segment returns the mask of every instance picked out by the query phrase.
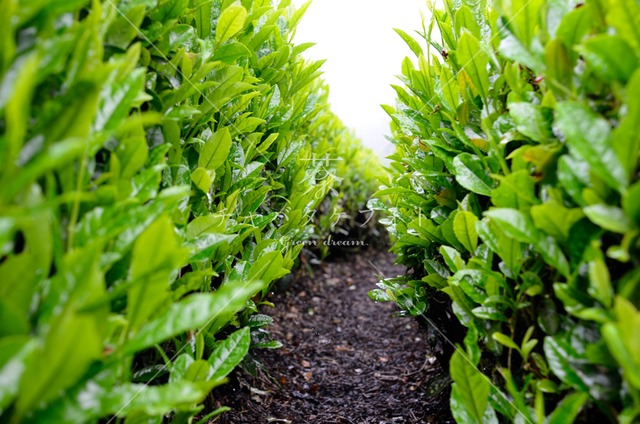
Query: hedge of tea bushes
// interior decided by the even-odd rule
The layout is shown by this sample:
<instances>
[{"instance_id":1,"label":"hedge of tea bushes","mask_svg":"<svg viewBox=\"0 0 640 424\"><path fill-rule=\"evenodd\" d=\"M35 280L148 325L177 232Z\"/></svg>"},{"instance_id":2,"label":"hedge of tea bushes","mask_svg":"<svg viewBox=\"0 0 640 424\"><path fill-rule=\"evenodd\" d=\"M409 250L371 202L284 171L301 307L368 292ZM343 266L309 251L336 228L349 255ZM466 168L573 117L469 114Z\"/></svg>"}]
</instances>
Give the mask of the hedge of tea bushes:
<instances>
[{"instance_id":1,"label":"hedge of tea bushes","mask_svg":"<svg viewBox=\"0 0 640 424\"><path fill-rule=\"evenodd\" d=\"M262 329L271 319L254 313L272 282L290 272L306 238L326 236L332 225L317 225L319 207L332 189L336 199L321 212L335 218L340 208L359 209L339 194L357 180L360 154L374 160L345 130L327 108L326 90L319 80L321 62L307 62L300 55L311 44L293 45L292 34L305 8L295 12L288 1L151 0L1 0L0 5L0 319L0 421L5 422L97 422L100 418L117 417L119 422L191 422L196 414L204 421L222 411L202 411L201 403L213 387L221 384L252 347L279 347ZM358 181L358 187L369 194L374 186Z\"/></svg>"},{"instance_id":2,"label":"hedge of tea bushes","mask_svg":"<svg viewBox=\"0 0 640 424\"><path fill-rule=\"evenodd\" d=\"M455 318L438 320L445 335L459 342L459 349L450 359L452 413L458 423L522 422L535 423L606 422L634 423L640 420L640 270L639 266L640 194L638 155L640 140L640 5L635 0L533 1L462 2L446 0L443 9L431 7L432 17L415 36L398 30L416 56L404 60L396 106L384 106L393 120L393 173L378 196L388 196L388 203L373 199L370 207L384 211L399 262L411 268L405 278L382 281L372 298L395 301L413 316L444 316L441 300L448 300ZM462 323L462 338L448 330Z\"/></svg>"}]
</instances>

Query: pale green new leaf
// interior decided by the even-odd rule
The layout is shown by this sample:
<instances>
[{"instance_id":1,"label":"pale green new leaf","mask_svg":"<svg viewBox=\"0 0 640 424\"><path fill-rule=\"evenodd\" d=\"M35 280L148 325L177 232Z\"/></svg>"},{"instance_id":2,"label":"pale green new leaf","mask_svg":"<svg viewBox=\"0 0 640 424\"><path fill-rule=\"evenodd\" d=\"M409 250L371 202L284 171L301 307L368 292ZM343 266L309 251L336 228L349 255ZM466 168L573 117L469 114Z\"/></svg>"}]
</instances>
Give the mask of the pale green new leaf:
<instances>
[{"instance_id":1,"label":"pale green new leaf","mask_svg":"<svg viewBox=\"0 0 640 424\"><path fill-rule=\"evenodd\" d=\"M607 18L608 23L613 26L621 37L624 37L627 42L635 49L636 53L640 53L640 7L635 0L611 0L608 5Z\"/></svg>"},{"instance_id":2,"label":"pale green new leaf","mask_svg":"<svg viewBox=\"0 0 640 424\"><path fill-rule=\"evenodd\" d=\"M487 67L489 63L489 58L482 48L477 38L470 33L465 31L458 40L457 56L459 65L466 71L482 99L486 102L489 95L490 88Z\"/></svg>"},{"instance_id":3,"label":"pale green new leaf","mask_svg":"<svg viewBox=\"0 0 640 424\"><path fill-rule=\"evenodd\" d=\"M629 218L625 214L623 210L617 207L605 205L606 204L596 204L584 208L583 210L586 216L595 224L607 230L617 233L624 234L632 230L633 224Z\"/></svg>"},{"instance_id":4,"label":"pale green new leaf","mask_svg":"<svg viewBox=\"0 0 640 424\"><path fill-rule=\"evenodd\" d=\"M225 9L220 16L216 28L216 44L219 46L228 40L236 34L243 28L248 14L246 9L241 4L233 4Z\"/></svg>"},{"instance_id":5,"label":"pale green new leaf","mask_svg":"<svg viewBox=\"0 0 640 424\"><path fill-rule=\"evenodd\" d=\"M423 51L421 47L417 41L404 31L400 29L394 28L394 30L405 42L416 56L416 57L420 57L423 53Z\"/></svg>"}]
</instances>

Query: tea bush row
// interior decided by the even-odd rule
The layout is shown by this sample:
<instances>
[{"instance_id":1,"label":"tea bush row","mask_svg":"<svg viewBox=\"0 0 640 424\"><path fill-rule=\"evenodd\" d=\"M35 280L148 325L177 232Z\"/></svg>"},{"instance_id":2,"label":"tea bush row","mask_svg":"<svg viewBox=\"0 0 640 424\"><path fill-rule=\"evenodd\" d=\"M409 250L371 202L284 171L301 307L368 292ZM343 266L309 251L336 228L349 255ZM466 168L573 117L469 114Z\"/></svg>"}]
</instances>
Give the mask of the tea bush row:
<instances>
[{"instance_id":1,"label":"tea bush row","mask_svg":"<svg viewBox=\"0 0 640 424\"><path fill-rule=\"evenodd\" d=\"M0 414L2 422L97 422L99 418L117 417L122 422L191 422L198 413L204 422L222 410L202 412L201 402L242 360L250 348L278 348L265 329L271 318L255 313L272 283L291 271L306 239L327 237L331 229L353 225L339 215L360 210L363 205L345 198L352 183L365 197L374 187L375 160L328 110L327 91L319 79L322 61L307 63L300 54L312 44L295 45L291 38L305 8L296 11L284 0L275 5L269 0L1 0L0 5L0 283Z\"/></svg>"},{"instance_id":2,"label":"tea bush row","mask_svg":"<svg viewBox=\"0 0 640 424\"><path fill-rule=\"evenodd\" d=\"M395 240L393 250L410 270L405 278L383 280L371 298L396 302L410 314L429 318L435 347L446 357L446 337L461 344L449 361L452 380L451 409L458 423L524 422L533 423L567 423L586 418L588 422L637 422L640 417L640 274L639 270L640 184L637 177L640 141L640 5L634 0L555 1L551 0L478 2L445 0L443 9L432 7L433 17L415 37L398 30L416 56L403 62L397 105L384 107L393 119L393 175L369 206L385 212L386 223ZM441 302L449 301L451 316ZM450 331L462 324L464 332Z\"/></svg>"}]
</instances>

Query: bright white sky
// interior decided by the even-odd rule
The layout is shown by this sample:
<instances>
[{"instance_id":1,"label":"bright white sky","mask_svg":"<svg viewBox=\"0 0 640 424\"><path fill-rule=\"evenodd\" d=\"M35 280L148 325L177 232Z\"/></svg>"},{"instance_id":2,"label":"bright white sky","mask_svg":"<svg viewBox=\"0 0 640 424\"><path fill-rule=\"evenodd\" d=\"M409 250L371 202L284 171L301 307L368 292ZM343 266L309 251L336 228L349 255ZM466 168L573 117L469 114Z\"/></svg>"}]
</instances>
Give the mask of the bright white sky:
<instances>
[{"instance_id":1,"label":"bright white sky","mask_svg":"<svg viewBox=\"0 0 640 424\"><path fill-rule=\"evenodd\" d=\"M399 28L412 35L421 28L420 12L427 13L426 0L314 0L298 27L295 43L314 42L318 44L304 53L311 59L328 59L323 67L324 78L330 87L330 102L333 110L347 126L353 128L364 143L383 157L393 153L393 146L384 136L390 134L389 125L390 119L379 104L395 104L395 92L389 85L399 83L395 76L401 74L401 64L404 57L414 55L392 28ZM293 4L299 7L306 0L293 0Z\"/></svg>"}]
</instances>

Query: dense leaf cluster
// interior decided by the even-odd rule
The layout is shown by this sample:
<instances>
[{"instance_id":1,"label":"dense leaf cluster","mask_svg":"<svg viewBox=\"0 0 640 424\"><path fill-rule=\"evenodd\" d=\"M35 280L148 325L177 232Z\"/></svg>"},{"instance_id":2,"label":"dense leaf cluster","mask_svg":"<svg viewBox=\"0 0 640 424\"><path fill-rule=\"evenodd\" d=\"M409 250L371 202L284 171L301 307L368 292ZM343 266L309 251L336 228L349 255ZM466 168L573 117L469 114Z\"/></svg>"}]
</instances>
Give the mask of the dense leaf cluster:
<instances>
[{"instance_id":1,"label":"dense leaf cluster","mask_svg":"<svg viewBox=\"0 0 640 424\"><path fill-rule=\"evenodd\" d=\"M125 422L160 422L168 415L178 422L189 422L201 409L200 402L245 356L250 347L277 347L264 330L270 318L253 313L272 283L290 271L306 239L326 237L335 225L351 225L339 215L356 211L363 206L347 199L343 188L371 194L377 164L328 109L327 91L319 80L321 62L308 63L299 56L311 44L293 45L292 34L305 9L294 11L285 0L274 6L270 0L1 0L0 9L0 407L2 422L93 422L108 416L126 417Z\"/></svg>"},{"instance_id":2,"label":"dense leaf cluster","mask_svg":"<svg viewBox=\"0 0 640 424\"><path fill-rule=\"evenodd\" d=\"M534 423L568 423L588 414L590 422L637 422L640 418L640 262L640 184L637 170L640 141L640 5L634 0L544 1L513 0L494 3L446 0L443 10L432 9L433 17L415 39L398 30L417 57L404 60L396 107L388 106L397 150L393 158L394 175L370 206L386 211L388 227L395 237L394 250L411 271L406 278L382 281L380 290L370 293L377 300L395 300L412 315L431 317L443 306L433 299L448 299L456 318L467 330L449 364L453 383L450 408L459 423L523 422Z\"/></svg>"}]
</instances>

